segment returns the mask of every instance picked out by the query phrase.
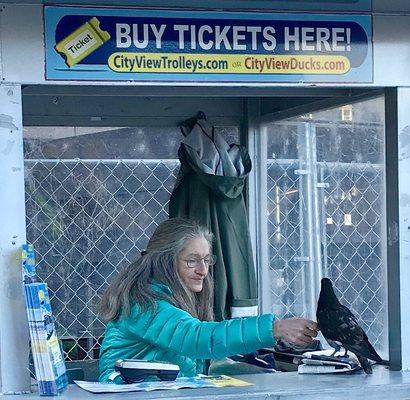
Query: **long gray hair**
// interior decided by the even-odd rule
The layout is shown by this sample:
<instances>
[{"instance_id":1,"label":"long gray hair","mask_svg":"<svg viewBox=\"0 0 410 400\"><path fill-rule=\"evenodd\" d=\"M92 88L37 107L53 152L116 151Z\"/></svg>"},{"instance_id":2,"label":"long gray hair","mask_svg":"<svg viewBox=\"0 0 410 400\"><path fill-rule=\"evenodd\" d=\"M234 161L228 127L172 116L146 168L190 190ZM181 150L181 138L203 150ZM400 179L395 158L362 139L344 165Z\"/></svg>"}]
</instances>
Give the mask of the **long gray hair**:
<instances>
[{"instance_id":1,"label":"long gray hair","mask_svg":"<svg viewBox=\"0 0 410 400\"><path fill-rule=\"evenodd\" d=\"M212 250L212 235L207 228L200 226L194 221L182 218L174 218L165 221L158 226L149 241L145 254L121 271L112 282L104 293L100 306L100 314L107 321L115 320L122 316L128 316L134 303L138 304L142 311L156 310L156 300L163 299L184 310L199 319L209 321L213 320L213 289L212 280L209 273L203 281L203 288L201 292L195 293L187 289L179 275L176 265L177 257L186 247L190 240L198 238L205 238ZM155 291L151 288L151 283L158 283L166 285L171 289L172 295Z\"/></svg>"}]
</instances>

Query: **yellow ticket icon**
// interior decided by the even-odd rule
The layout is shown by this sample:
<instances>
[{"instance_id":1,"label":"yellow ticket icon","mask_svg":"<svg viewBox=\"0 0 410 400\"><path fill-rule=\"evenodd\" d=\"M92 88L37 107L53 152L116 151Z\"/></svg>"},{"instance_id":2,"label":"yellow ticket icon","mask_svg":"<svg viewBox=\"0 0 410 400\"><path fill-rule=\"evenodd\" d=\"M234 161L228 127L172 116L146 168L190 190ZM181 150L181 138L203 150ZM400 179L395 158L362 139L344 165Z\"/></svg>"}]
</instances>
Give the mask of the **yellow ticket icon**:
<instances>
[{"instance_id":1,"label":"yellow ticket icon","mask_svg":"<svg viewBox=\"0 0 410 400\"><path fill-rule=\"evenodd\" d=\"M59 42L55 47L56 51L61 54L65 61L69 68L78 63L110 39L109 33L100 29L100 22L95 16L77 29L64 39Z\"/></svg>"}]
</instances>

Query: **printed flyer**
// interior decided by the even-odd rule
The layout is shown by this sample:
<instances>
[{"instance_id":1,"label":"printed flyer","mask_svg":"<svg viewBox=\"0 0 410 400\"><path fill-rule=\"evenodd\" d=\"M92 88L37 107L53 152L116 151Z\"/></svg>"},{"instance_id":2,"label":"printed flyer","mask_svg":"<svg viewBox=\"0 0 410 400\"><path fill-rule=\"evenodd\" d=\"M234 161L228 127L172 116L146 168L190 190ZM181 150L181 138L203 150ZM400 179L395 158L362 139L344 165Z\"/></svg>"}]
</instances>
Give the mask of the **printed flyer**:
<instances>
[{"instance_id":1,"label":"printed flyer","mask_svg":"<svg viewBox=\"0 0 410 400\"><path fill-rule=\"evenodd\" d=\"M184 377L178 378L174 381L152 381L129 384L122 384L80 381L74 381L80 388L93 393L116 393L138 391L170 390L175 389L185 389L190 388L194 389L201 388L221 388L230 386L233 387L238 387L251 386L253 384L242 380L224 375L209 376L203 375L199 375L195 377Z\"/></svg>"},{"instance_id":2,"label":"printed flyer","mask_svg":"<svg viewBox=\"0 0 410 400\"><path fill-rule=\"evenodd\" d=\"M46 80L59 80L185 82L340 82L346 83L373 82L372 56L371 17L367 15L343 14L253 13L234 12L154 11L134 9L85 8L45 6Z\"/></svg>"}]
</instances>

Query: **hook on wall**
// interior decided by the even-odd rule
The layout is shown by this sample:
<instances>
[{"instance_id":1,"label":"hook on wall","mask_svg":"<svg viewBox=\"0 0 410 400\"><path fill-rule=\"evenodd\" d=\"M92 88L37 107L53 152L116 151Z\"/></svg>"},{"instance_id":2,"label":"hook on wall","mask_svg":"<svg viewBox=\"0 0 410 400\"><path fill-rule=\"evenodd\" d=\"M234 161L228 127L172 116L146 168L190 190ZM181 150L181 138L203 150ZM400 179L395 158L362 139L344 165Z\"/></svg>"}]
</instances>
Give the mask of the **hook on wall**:
<instances>
[{"instance_id":1,"label":"hook on wall","mask_svg":"<svg viewBox=\"0 0 410 400\"><path fill-rule=\"evenodd\" d=\"M205 120L207 119L205 113L203 111L199 111L197 114L196 119L198 120L202 119Z\"/></svg>"},{"instance_id":2,"label":"hook on wall","mask_svg":"<svg viewBox=\"0 0 410 400\"><path fill-rule=\"evenodd\" d=\"M180 124L181 126L180 128L182 133L185 137L189 134L195 125L199 120L206 120L206 116L204 112L199 110L195 117L192 117L184 121Z\"/></svg>"}]
</instances>

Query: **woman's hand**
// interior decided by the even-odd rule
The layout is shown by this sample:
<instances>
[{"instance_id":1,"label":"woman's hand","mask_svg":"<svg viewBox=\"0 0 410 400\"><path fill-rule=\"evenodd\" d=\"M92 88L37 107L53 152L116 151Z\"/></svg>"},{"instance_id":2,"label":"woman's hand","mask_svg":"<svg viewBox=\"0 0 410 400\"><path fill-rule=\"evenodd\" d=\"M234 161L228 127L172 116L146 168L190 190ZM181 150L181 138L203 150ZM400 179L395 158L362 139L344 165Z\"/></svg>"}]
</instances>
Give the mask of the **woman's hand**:
<instances>
[{"instance_id":1,"label":"woman's hand","mask_svg":"<svg viewBox=\"0 0 410 400\"><path fill-rule=\"evenodd\" d=\"M273 329L273 334L276 339L281 339L290 344L302 346L308 344L317 336L318 330L317 323L313 321L302 318L289 318L285 319L275 319Z\"/></svg>"}]
</instances>

